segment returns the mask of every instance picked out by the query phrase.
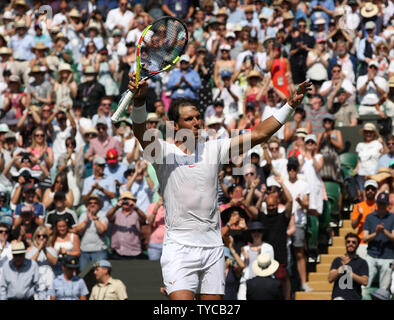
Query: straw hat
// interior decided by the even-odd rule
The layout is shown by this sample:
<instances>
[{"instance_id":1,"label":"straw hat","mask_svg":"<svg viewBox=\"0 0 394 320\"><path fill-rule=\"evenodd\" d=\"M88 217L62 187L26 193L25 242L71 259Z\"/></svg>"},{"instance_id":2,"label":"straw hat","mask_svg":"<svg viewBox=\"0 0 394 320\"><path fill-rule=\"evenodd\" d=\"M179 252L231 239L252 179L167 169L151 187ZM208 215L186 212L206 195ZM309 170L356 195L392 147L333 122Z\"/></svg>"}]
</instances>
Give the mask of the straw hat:
<instances>
[{"instance_id":1,"label":"straw hat","mask_svg":"<svg viewBox=\"0 0 394 320\"><path fill-rule=\"evenodd\" d=\"M219 118L214 115L214 116L209 117L207 121L207 126L210 126L216 124L220 124L222 123L222 119Z\"/></svg>"},{"instance_id":2,"label":"straw hat","mask_svg":"<svg viewBox=\"0 0 394 320\"><path fill-rule=\"evenodd\" d=\"M378 135L378 132L375 125L372 123L365 123L363 127L360 131L361 136L363 133L363 131L374 131L376 135L377 133Z\"/></svg>"},{"instance_id":3,"label":"straw hat","mask_svg":"<svg viewBox=\"0 0 394 320\"><path fill-rule=\"evenodd\" d=\"M12 254L15 255L21 254L25 254L27 251L23 242L19 241L21 242L16 242L12 243L11 248Z\"/></svg>"},{"instance_id":4,"label":"straw hat","mask_svg":"<svg viewBox=\"0 0 394 320\"><path fill-rule=\"evenodd\" d=\"M279 262L271 258L269 254L264 253L259 255L252 265L252 270L257 275L255 276L266 277L270 276L276 272L279 267Z\"/></svg>"},{"instance_id":5,"label":"straw hat","mask_svg":"<svg viewBox=\"0 0 394 320\"><path fill-rule=\"evenodd\" d=\"M365 18L370 18L375 16L378 14L379 10L378 6L377 6L371 2L366 2L368 3L365 3L363 7L362 7L360 11L362 17L363 16Z\"/></svg>"},{"instance_id":6,"label":"straw hat","mask_svg":"<svg viewBox=\"0 0 394 320\"><path fill-rule=\"evenodd\" d=\"M119 199L120 200L128 199L136 201L137 200L135 196L129 191L126 191L122 193Z\"/></svg>"},{"instance_id":7,"label":"straw hat","mask_svg":"<svg viewBox=\"0 0 394 320\"><path fill-rule=\"evenodd\" d=\"M74 71L72 70L70 65L66 63L64 63L60 65L58 71L59 73L63 71L67 71L72 72Z\"/></svg>"},{"instance_id":8,"label":"straw hat","mask_svg":"<svg viewBox=\"0 0 394 320\"><path fill-rule=\"evenodd\" d=\"M50 49L42 42L37 42L31 49L32 51L37 50L46 50L46 51Z\"/></svg>"},{"instance_id":9,"label":"straw hat","mask_svg":"<svg viewBox=\"0 0 394 320\"><path fill-rule=\"evenodd\" d=\"M79 11L77 10L79 9L74 8L69 12L69 16L71 17L80 18L82 17Z\"/></svg>"},{"instance_id":10,"label":"straw hat","mask_svg":"<svg viewBox=\"0 0 394 320\"><path fill-rule=\"evenodd\" d=\"M248 73L250 74L248 74L246 79L248 80L253 77L257 77L260 78L261 81L263 78L261 74L258 71L254 70L253 70Z\"/></svg>"},{"instance_id":11,"label":"straw hat","mask_svg":"<svg viewBox=\"0 0 394 320\"><path fill-rule=\"evenodd\" d=\"M392 176L391 171L391 169L384 167L382 167L378 169L378 173L374 175L367 176L366 179L371 179L376 181L376 182L380 183L386 179L393 177Z\"/></svg>"},{"instance_id":12,"label":"straw hat","mask_svg":"<svg viewBox=\"0 0 394 320\"><path fill-rule=\"evenodd\" d=\"M100 24L93 22L91 22L88 27L87 30L88 31L91 29L96 29L99 33L101 28Z\"/></svg>"},{"instance_id":13,"label":"straw hat","mask_svg":"<svg viewBox=\"0 0 394 320\"><path fill-rule=\"evenodd\" d=\"M86 67L83 73L86 74L96 74L98 73L94 67L89 65L89 66Z\"/></svg>"},{"instance_id":14,"label":"straw hat","mask_svg":"<svg viewBox=\"0 0 394 320\"><path fill-rule=\"evenodd\" d=\"M0 55L11 55L12 53L10 49L11 48L5 47L1 47L0 50Z\"/></svg>"},{"instance_id":15,"label":"straw hat","mask_svg":"<svg viewBox=\"0 0 394 320\"><path fill-rule=\"evenodd\" d=\"M299 137L303 137L304 139L308 134L308 132L306 128L297 128L295 134L295 136Z\"/></svg>"},{"instance_id":16,"label":"straw hat","mask_svg":"<svg viewBox=\"0 0 394 320\"><path fill-rule=\"evenodd\" d=\"M61 39L63 39L67 44L69 41L69 40L62 32L58 32L60 33L57 33L56 38L56 42Z\"/></svg>"},{"instance_id":17,"label":"straw hat","mask_svg":"<svg viewBox=\"0 0 394 320\"><path fill-rule=\"evenodd\" d=\"M30 9L29 5L27 4L25 0L16 0L13 6L14 10L17 6L22 6L24 7L26 11Z\"/></svg>"},{"instance_id":18,"label":"straw hat","mask_svg":"<svg viewBox=\"0 0 394 320\"><path fill-rule=\"evenodd\" d=\"M290 11L283 13L282 18L283 16L283 20L290 20L295 19L295 18L292 12Z\"/></svg>"},{"instance_id":19,"label":"straw hat","mask_svg":"<svg viewBox=\"0 0 394 320\"><path fill-rule=\"evenodd\" d=\"M227 11L226 7L222 7L224 8L219 9L217 13L216 12L216 16L223 15L227 16L228 17Z\"/></svg>"},{"instance_id":20,"label":"straw hat","mask_svg":"<svg viewBox=\"0 0 394 320\"><path fill-rule=\"evenodd\" d=\"M38 65L34 65L31 69L29 73L27 74L30 75L37 73L45 73L46 70L45 67L40 66Z\"/></svg>"},{"instance_id":21,"label":"straw hat","mask_svg":"<svg viewBox=\"0 0 394 320\"><path fill-rule=\"evenodd\" d=\"M101 208L102 208L104 203L103 202L102 198L97 195L98 194L92 193L86 200L86 207L88 204L89 200L94 199L98 201L100 209Z\"/></svg>"},{"instance_id":22,"label":"straw hat","mask_svg":"<svg viewBox=\"0 0 394 320\"><path fill-rule=\"evenodd\" d=\"M84 131L85 135L88 134L92 133L98 135L98 133L97 129L93 128L89 128Z\"/></svg>"}]
</instances>

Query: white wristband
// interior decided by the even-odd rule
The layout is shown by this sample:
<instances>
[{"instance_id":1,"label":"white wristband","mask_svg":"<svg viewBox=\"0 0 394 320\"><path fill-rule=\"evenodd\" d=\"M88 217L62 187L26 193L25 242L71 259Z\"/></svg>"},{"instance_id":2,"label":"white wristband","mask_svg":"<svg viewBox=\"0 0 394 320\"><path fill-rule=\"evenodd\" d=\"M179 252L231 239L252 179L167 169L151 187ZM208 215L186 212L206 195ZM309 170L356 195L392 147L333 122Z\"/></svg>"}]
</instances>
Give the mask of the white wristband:
<instances>
[{"instance_id":1,"label":"white wristband","mask_svg":"<svg viewBox=\"0 0 394 320\"><path fill-rule=\"evenodd\" d=\"M283 125L289 118L293 113L294 111L294 109L287 103L283 106L272 115L275 117L276 121L277 120Z\"/></svg>"},{"instance_id":2,"label":"white wristband","mask_svg":"<svg viewBox=\"0 0 394 320\"><path fill-rule=\"evenodd\" d=\"M142 106L138 107L133 106L132 110L131 117L133 123L143 123L146 121L147 117L146 107L146 103L145 102Z\"/></svg>"}]
</instances>

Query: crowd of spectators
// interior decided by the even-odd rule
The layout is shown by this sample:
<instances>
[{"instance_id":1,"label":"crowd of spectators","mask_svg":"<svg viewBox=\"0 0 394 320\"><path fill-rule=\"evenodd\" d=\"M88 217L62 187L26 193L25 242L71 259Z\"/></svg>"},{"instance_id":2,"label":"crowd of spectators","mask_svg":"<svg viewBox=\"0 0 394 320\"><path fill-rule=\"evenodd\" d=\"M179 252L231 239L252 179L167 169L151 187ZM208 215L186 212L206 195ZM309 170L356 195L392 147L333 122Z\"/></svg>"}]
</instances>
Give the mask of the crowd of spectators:
<instances>
[{"instance_id":1,"label":"crowd of spectators","mask_svg":"<svg viewBox=\"0 0 394 320\"><path fill-rule=\"evenodd\" d=\"M332 181L344 185L339 156L344 149L344 139L340 127L357 127L362 116L376 116L384 125L384 133L371 121L362 125L360 133L363 139L357 146L358 164L351 174L355 176L358 199L352 217L354 228L372 211L368 180L376 181L374 197L383 191L389 194L388 214L392 216L394 200L394 141L392 127L394 116L394 0L322 0L303 1L297 0L73 0L13 0L0 2L0 254L0 272L12 257L11 242L23 242L29 259L38 261L41 285L47 289L44 299L48 299L55 279L66 271L61 256L77 257L80 272L90 263L107 259L144 259L159 260L164 236L165 212L153 165L143 158L141 147L133 134L133 124L128 110L118 122L112 124L111 117L136 65L136 44L146 25L163 15L176 16L186 23L189 33L188 47L173 70L150 79L146 104L148 112L147 127L159 129L166 140L167 112L173 100L183 97L197 101L203 117L202 128L211 129L206 139L221 139L244 133L272 115L307 77L313 82L312 90L288 122L269 141L243 154L243 164L227 163L220 172L218 189L223 238L226 246L226 298L247 299L246 284L260 270L252 267L260 254L278 263L274 276L281 284L281 298L292 299L295 290L311 291L307 278L306 224L308 215L319 217L323 212L323 204L327 197L324 181ZM394 260L393 240L383 258ZM369 243L359 229L358 234L362 245ZM89 295L84 286L78 298ZM394 225L386 226L391 235ZM387 291L391 282L384 280Z\"/></svg>"}]
</instances>

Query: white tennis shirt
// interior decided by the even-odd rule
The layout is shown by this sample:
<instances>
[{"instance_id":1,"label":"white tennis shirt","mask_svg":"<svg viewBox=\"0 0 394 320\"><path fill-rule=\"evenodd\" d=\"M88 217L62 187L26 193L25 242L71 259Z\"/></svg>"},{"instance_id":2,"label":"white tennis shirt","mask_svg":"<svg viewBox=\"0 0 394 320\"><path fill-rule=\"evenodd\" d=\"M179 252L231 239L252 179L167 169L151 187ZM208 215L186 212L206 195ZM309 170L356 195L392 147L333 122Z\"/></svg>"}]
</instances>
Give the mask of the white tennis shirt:
<instances>
[{"instance_id":1,"label":"white tennis shirt","mask_svg":"<svg viewBox=\"0 0 394 320\"><path fill-rule=\"evenodd\" d=\"M161 193L164 200L166 229L163 243L170 241L189 246L210 247L222 246L220 215L218 205L218 173L223 163L228 163L231 139L210 140L204 143L198 143L195 151L192 155L188 155L183 152L175 145L159 139L160 150L157 155L156 160L153 164L160 184Z\"/></svg>"}]
</instances>

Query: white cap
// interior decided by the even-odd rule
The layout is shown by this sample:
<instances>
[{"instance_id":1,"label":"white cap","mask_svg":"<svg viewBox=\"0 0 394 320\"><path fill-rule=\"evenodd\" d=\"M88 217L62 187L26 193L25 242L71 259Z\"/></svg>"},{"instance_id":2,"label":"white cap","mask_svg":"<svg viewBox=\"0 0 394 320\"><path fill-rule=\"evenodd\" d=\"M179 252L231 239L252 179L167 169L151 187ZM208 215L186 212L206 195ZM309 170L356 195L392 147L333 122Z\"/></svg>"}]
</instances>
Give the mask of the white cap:
<instances>
[{"instance_id":1,"label":"white cap","mask_svg":"<svg viewBox=\"0 0 394 320\"><path fill-rule=\"evenodd\" d=\"M309 141L307 140L313 140L316 144L317 140L316 135L314 134L310 134L305 137L305 142Z\"/></svg>"},{"instance_id":2,"label":"white cap","mask_svg":"<svg viewBox=\"0 0 394 320\"><path fill-rule=\"evenodd\" d=\"M221 50L225 50L230 51L231 50L231 46L227 44L223 44L225 45L222 45L218 48Z\"/></svg>"},{"instance_id":3,"label":"white cap","mask_svg":"<svg viewBox=\"0 0 394 320\"><path fill-rule=\"evenodd\" d=\"M234 32L228 32L225 36L225 38L227 38L231 37L236 38L236 36Z\"/></svg>"},{"instance_id":4,"label":"white cap","mask_svg":"<svg viewBox=\"0 0 394 320\"><path fill-rule=\"evenodd\" d=\"M190 61L190 57L187 55L185 54L181 56L179 60L179 62L180 62L184 61L189 63Z\"/></svg>"},{"instance_id":5,"label":"white cap","mask_svg":"<svg viewBox=\"0 0 394 320\"><path fill-rule=\"evenodd\" d=\"M375 180L369 179L370 180L366 180L364 184L364 188L365 190L368 186L372 186L377 189L378 189L378 184Z\"/></svg>"},{"instance_id":6,"label":"white cap","mask_svg":"<svg viewBox=\"0 0 394 320\"><path fill-rule=\"evenodd\" d=\"M267 188L270 187L274 186L280 188L281 188L280 184L274 179L274 176L271 176L267 178L266 183Z\"/></svg>"}]
</instances>

